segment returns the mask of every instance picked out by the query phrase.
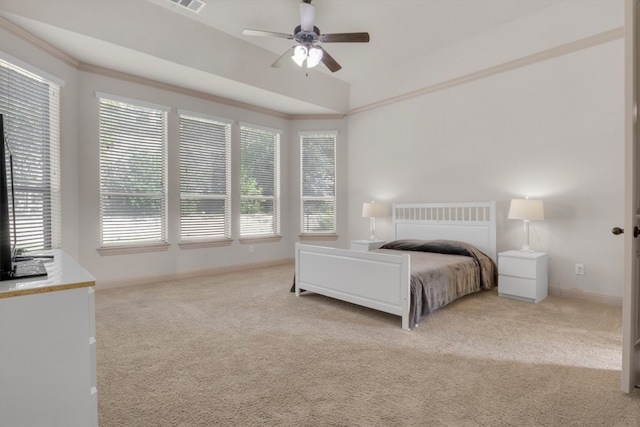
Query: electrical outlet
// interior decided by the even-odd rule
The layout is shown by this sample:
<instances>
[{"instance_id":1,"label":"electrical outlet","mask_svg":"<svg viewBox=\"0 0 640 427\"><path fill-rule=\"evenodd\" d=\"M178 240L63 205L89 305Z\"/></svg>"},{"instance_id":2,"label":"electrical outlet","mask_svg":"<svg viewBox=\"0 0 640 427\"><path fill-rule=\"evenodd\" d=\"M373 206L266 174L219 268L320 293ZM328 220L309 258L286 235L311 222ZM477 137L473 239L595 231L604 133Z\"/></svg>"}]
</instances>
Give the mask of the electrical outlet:
<instances>
[{"instance_id":1,"label":"electrical outlet","mask_svg":"<svg viewBox=\"0 0 640 427\"><path fill-rule=\"evenodd\" d=\"M254 247L253 245L249 245L249 253L254 253Z\"/></svg>"},{"instance_id":2,"label":"electrical outlet","mask_svg":"<svg viewBox=\"0 0 640 427\"><path fill-rule=\"evenodd\" d=\"M585 274L584 269L584 264L575 264L575 274L578 275L583 275Z\"/></svg>"}]
</instances>

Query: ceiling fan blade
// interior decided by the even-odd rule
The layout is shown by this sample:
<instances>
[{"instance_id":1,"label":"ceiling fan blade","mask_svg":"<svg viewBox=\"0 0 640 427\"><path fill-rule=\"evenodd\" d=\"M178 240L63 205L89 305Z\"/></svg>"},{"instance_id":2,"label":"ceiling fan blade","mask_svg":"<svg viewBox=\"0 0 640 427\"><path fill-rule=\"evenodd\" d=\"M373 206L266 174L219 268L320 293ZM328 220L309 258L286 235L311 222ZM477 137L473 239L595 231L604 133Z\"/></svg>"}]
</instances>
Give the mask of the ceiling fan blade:
<instances>
[{"instance_id":1,"label":"ceiling fan blade","mask_svg":"<svg viewBox=\"0 0 640 427\"><path fill-rule=\"evenodd\" d=\"M316 46L323 50L323 55L321 60L324 65L332 72L336 72L342 68L338 63L325 49L320 46Z\"/></svg>"},{"instance_id":2,"label":"ceiling fan blade","mask_svg":"<svg viewBox=\"0 0 640 427\"><path fill-rule=\"evenodd\" d=\"M287 64L291 59L291 57L296 46L294 46L289 49L274 62L271 66L271 67L276 68L281 68Z\"/></svg>"},{"instance_id":3,"label":"ceiling fan blade","mask_svg":"<svg viewBox=\"0 0 640 427\"><path fill-rule=\"evenodd\" d=\"M353 42L369 42L370 38L368 32L356 32L354 33L343 33L327 34L323 34L318 37L318 40L325 43Z\"/></svg>"},{"instance_id":4,"label":"ceiling fan blade","mask_svg":"<svg viewBox=\"0 0 640 427\"><path fill-rule=\"evenodd\" d=\"M315 6L309 3L304 2L300 4L300 15L301 27L303 31L312 32L314 29L315 10Z\"/></svg>"},{"instance_id":5,"label":"ceiling fan blade","mask_svg":"<svg viewBox=\"0 0 640 427\"><path fill-rule=\"evenodd\" d=\"M247 29L243 30L243 35L255 36L272 37L288 39L293 40L294 36L289 34L273 32L258 30Z\"/></svg>"}]
</instances>

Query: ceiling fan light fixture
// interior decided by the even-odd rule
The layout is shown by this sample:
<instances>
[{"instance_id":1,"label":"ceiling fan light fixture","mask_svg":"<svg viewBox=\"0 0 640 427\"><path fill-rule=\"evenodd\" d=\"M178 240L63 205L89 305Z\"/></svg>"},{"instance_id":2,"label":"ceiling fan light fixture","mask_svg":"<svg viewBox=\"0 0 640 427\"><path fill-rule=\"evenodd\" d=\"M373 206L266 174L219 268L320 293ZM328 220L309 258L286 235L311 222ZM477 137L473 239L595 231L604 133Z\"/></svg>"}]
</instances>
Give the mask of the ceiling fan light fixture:
<instances>
[{"instance_id":1,"label":"ceiling fan light fixture","mask_svg":"<svg viewBox=\"0 0 640 427\"><path fill-rule=\"evenodd\" d=\"M303 46L296 46L292 58L298 65L298 66L302 67L304 62L308 55L307 48Z\"/></svg>"},{"instance_id":2,"label":"ceiling fan light fixture","mask_svg":"<svg viewBox=\"0 0 640 427\"><path fill-rule=\"evenodd\" d=\"M321 62L323 54L323 50L319 48L315 47L312 47L309 51L307 59L307 66L308 68L312 68L316 66Z\"/></svg>"},{"instance_id":3,"label":"ceiling fan light fixture","mask_svg":"<svg viewBox=\"0 0 640 427\"><path fill-rule=\"evenodd\" d=\"M315 6L311 5L312 0L303 0L300 4L300 25L296 26L292 34L247 29L243 30L243 35L276 37L295 41L299 45L290 48L275 61L271 66L275 68L280 68L287 64L289 55L299 67L303 68L306 60L306 68L313 68L321 62L332 72L339 71L342 67L324 48L315 46L316 42L327 43L369 43L369 36L367 32L323 34L314 24L315 18ZM202 0L166 0L171 2L190 1L204 1Z\"/></svg>"}]
</instances>

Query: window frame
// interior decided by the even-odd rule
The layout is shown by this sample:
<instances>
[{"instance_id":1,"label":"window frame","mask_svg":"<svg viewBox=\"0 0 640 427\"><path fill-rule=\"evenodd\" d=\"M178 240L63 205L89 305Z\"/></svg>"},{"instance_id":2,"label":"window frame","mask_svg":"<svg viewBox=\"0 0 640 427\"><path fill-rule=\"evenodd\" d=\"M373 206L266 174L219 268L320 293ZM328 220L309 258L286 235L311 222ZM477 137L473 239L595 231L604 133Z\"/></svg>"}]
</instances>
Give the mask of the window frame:
<instances>
[{"instance_id":1,"label":"window frame","mask_svg":"<svg viewBox=\"0 0 640 427\"><path fill-rule=\"evenodd\" d=\"M168 113L171 109L165 106L104 93L96 92L98 100L98 116L99 126L98 130L99 154L99 198L100 216L99 239L100 245L97 251L102 255L109 255L145 252L165 251L169 248L168 237L168 165L167 157L168 153ZM144 110L158 114L161 118L159 133L160 135L159 163L161 167L161 188L159 192L122 192L106 191L103 186L103 140L102 131L103 117L102 100L112 103L122 104L128 108ZM159 235L156 239L121 241L104 241L104 206L103 199L105 195L121 197L133 197L138 196L160 201L161 207L159 211L160 217Z\"/></svg>"},{"instance_id":2,"label":"window frame","mask_svg":"<svg viewBox=\"0 0 640 427\"><path fill-rule=\"evenodd\" d=\"M13 242L14 224L10 220L10 230L12 242L18 250L47 250L60 248L62 240L61 178L60 153L60 94L64 81L4 53L0 53L0 83L5 82L6 86L0 93L0 102L7 109L2 111L4 118L5 139L13 154L14 181L16 216L16 228L17 242ZM34 221L43 225L34 227Z\"/></svg>"},{"instance_id":3,"label":"window frame","mask_svg":"<svg viewBox=\"0 0 640 427\"><path fill-rule=\"evenodd\" d=\"M239 239L241 243L267 242L281 239L281 216L280 212L281 196L281 170L280 165L281 161L280 150L282 135L281 130L248 123L240 122L239 125L240 130L239 134L240 152L240 189L239 194L240 202L239 219L240 217L239 232L240 234ZM272 134L273 140L273 170L271 175L273 188L273 194L269 195L259 194L244 194L242 186L242 180L244 156L245 151L243 145L245 144L244 131L251 132ZM272 217L272 225L269 233L247 233L243 232L243 201L248 200L264 200L262 199L271 200L273 212Z\"/></svg>"},{"instance_id":4,"label":"window frame","mask_svg":"<svg viewBox=\"0 0 640 427\"><path fill-rule=\"evenodd\" d=\"M180 161L179 183L180 189L179 230L179 246L184 249L221 246L226 246L232 244L231 233L232 220L231 213L232 194L231 185L231 162L232 120L179 109L178 114ZM184 167L186 142L183 138L183 120L188 121L196 121L217 126L224 126L224 141L215 141L224 145L224 160L225 194L209 192L183 192ZM183 211L182 204L183 200L225 200L223 234L215 236L195 237L185 238L183 234ZM221 165L217 164L209 166L218 167Z\"/></svg>"},{"instance_id":5,"label":"window frame","mask_svg":"<svg viewBox=\"0 0 640 427\"><path fill-rule=\"evenodd\" d=\"M338 206L337 197L337 143L338 131L299 131L300 145L300 183L299 181L300 189L300 215L299 219L300 223L300 238L306 238L316 239L323 238L335 238L337 235L337 210ZM333 160L332 164L333 172L333 196L305 196L305 146L305 139L311 139L317 137L323 139L331 138L333 146ZM307 227L305 211L305 202L316 201L320 202L333 201L333 207L332 226L330 230L310 231Z\"/></svg>"}]
</instances>

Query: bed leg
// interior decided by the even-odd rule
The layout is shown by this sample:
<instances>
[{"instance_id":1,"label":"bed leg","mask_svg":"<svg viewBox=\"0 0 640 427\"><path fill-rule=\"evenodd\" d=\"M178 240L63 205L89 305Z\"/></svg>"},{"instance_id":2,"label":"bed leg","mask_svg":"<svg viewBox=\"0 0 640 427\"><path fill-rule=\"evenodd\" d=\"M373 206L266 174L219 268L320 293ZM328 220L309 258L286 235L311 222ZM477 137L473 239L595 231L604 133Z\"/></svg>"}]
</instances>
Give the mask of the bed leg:
<instances>
[{"instance_id":1,"label":"bed leg","mask_svg":"<svg viewBox=\"0 0 640 427\"><path fill-rule=\"evenodd\" d=\"M407 315L403 315L405 316L402 316L402 329L406 330L410 330L409 324L409 320Z\"/></svg>"}]
</instances>

